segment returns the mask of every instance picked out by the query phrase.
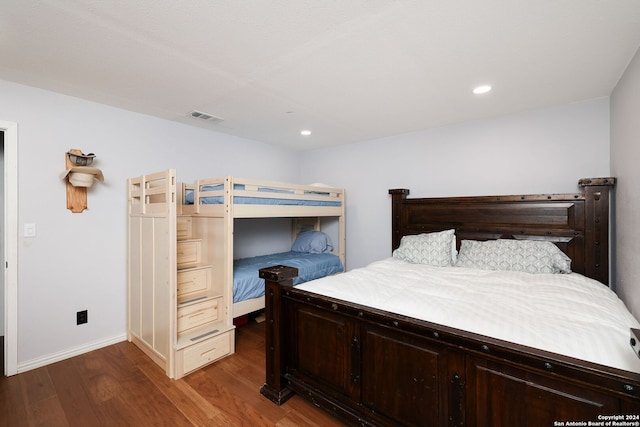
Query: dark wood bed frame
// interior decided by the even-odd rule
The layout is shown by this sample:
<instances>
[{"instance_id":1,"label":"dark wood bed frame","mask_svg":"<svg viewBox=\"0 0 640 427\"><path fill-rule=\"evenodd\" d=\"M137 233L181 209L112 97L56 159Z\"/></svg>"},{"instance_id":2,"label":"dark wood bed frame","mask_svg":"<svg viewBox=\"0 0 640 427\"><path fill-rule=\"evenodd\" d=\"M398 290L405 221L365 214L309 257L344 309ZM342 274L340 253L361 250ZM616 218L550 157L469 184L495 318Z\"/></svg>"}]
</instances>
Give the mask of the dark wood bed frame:
<instances>
[{"instance_id":1,"label":"dark wood bed frame","mask_svg":"<svg viewBox=\"0 0 640 427\"><path fill-rule=\"evenodd\" d=\"M291 285L297 270L283 265L261 270L259 275L266 279L266 381L260 393L279 405L296 393L345 421L354 425L503 426L551 426L570 421L597 422L602 415L640 415L640 374L615 369L351 303L296 289ZM403 235L455 228L459 239L488 239L505 238L549 240L555 243L572 258L572 270L608 284L608 235L609 193L615 178L580 179L584 192L578 194L408 199L409 189L388 190L392 197L392 248L397 248Z\"/></svg>"}]
</instances>

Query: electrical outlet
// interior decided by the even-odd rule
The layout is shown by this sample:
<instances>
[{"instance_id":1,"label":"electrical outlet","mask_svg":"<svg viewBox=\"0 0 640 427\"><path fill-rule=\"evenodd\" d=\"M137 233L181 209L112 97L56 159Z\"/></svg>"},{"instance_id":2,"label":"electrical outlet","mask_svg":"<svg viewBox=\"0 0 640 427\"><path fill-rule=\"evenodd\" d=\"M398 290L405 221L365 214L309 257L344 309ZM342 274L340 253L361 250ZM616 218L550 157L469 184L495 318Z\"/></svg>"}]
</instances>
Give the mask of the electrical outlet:
<instances>
[{"instance_id":1,"label":"electrical outlet","mask_svg":"<svg viewBox=\"0 0 640 427\"><path fill-rule=\"evenodd\" d=\"M78 311L77 314L77 325L84 324L88 322L88 311L86 310L82 310L84 311Z\"/></svg>"}]
</instances>

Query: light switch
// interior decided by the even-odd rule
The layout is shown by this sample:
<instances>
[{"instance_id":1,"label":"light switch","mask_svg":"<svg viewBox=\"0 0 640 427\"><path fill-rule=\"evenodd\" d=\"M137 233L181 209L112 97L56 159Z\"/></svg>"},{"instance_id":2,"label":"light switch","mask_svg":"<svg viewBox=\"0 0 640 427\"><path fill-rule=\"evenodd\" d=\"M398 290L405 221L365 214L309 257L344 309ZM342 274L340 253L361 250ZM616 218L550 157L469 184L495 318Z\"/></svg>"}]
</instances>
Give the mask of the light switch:
<instances>
[{"instance_id":1,"label":"light switch","mask_svg":"<svg viewBox=\"0 0 640 427\"><path fill-rule=\"evenodd\" d=\"M24 224L24 237L35 237L36 235L36 224L32 223L28 223L30 224Z\"/></svg>"}]
</instances>

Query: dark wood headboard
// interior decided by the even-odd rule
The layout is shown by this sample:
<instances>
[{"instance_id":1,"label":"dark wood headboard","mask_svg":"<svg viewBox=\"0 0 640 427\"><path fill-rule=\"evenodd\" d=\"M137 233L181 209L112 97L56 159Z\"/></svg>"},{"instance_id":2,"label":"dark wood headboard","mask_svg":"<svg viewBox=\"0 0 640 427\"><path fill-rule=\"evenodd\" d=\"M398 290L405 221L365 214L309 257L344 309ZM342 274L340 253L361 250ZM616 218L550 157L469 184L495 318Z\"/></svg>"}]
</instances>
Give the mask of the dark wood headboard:
<instances>
[{"instance_id":1,"label":"dark wood headboard","mask_svg":"<svg viewBox=\"0 0 640 427\"><path fill-rule=\"evenodd\" d=\"M391 189L392 201L392 250L398 248L402 236L451 229L456 229L458 249L462 239L485 240L504 238L552 241L572 259L572 271L585 275L609 285L609 194L615 183L615 178L580 179L579 185L585 192L572 194L526 195L436 198L408 198L409 189Z\"/></svg>"}]
</instances>

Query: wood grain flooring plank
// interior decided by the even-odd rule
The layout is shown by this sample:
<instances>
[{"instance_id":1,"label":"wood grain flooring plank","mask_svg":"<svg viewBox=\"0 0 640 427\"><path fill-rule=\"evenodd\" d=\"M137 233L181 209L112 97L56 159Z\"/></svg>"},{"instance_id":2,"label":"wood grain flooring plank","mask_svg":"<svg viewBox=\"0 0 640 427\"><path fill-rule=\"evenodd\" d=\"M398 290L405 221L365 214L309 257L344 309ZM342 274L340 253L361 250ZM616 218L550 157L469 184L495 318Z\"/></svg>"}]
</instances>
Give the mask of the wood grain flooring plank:
<instances>
[{"instance_id":1,"label":"wood grain flooring plank","mask_svg":"<svg viewBox=\"0 0 640 427\"><path fill-rule=\"evenodd\" d=\"M236 425L249 425L264 426L275 425L276 421L286 415L286 412L265 398L253 387L244 385L241 380L221 369L205 370L201 375L191 375L184 379L205 398L212 404L224 411Z\"/></svg>"},{"instance_id":2,"label":"wood grain flooring plank","mask_svg":"<svg viewBox=\"0 0 640 427\"><path fill-rule=\"evenodd\" d=\"M288 408L287 409L292 416L299 417L304 420L309 420L310 426L335 427L347 426L347 424L341 421L327 412L315 406L310 402L296 395L281 406Z\"/></svg>"},{"instance_id":3,"label":"wood grain flooring plank","mask_svg":"<svg viewBox=\"0 0 640 427\"><path fill-rule=\"evenodd\" d=\"M176 407L193 425L200 426L231 425L231 421L227 419L224 412L212 405L187 383L183 380L176 380L169 379L161 369L154 363L149 360L149 364L141 363L138 366L147 377Z\"/></svg>"},{"instance_id":4,"label":"wood grain flooring plank","mask_svg":"<svg viewBox=\"0 0 640 427\"><path fill-rule=\"evenodd\" d=\"M69 359L48 366L49 375L54 386L61 406L65 413L70 413L74 414L73 418L67 420L70 426L76 426L80 427L85 426L100 425L100 420L95 411L93 402L90 400L88 390L75 365L77 359Z\"/></svg>"},{"instance_id":5,"label":"wood grain flooring plank","mask_svg":"<svg viewBox=\"0 0 640 427\"><path fill-rule=\"evenodd\" d=\"M10 377L4 377L0 378L0 427L19 427L28 426L26 407L22 391L21 378L17 375Z\"/></svg>"},{"instance_id":6,"label":"wood grain flooring plank","mask_svg":"<svg viewBox=\"0 0 640 427\"><path fill-rule=\"evenodd\" d=\"M188 426L192 425L180 410L141 372L139 374L122 382L123 393L117 397L122 406L120 410L131 414L132 419L136 420L136 425L149 425Z\"/></svg>"},{"instance_id":7,"label":"wood grain flooring plank","mask_svg":"<svg viewBox=\"0 0 640 427\"><path fill-rule=\"evenodd\" d=\"M67 420L56 394L55 388L49 375L48 367L41 367L29 371L20 377L22 395L24 399L28 425L33 426L59 426L64 427L68 426Z\"/></svg>"},{"instance_id":8,"label":"wood grain flooring plank","mask_svg":"<svg viewBox=\"0 0 640 427\"><path fill-rule=\"evenodd\" d=\"M41 367L28 371L21 375L22 392L25 398L27 405L55 396L55 390L49 376L47 367Z\"/></svg>"},{"instance_id":9,"label":"wood grain flooring plank","mask_svg":"<svg viewBox=\"0 0 640 427\"><path fill-rule=\"evenodd\" d=\"M276 424L277 427L298 427L302 426L311 427L327 427L332 426L335 424L328 423L324 418L320 417L314 420L309 419L300 414L296 412L289 412L287 416L279 420Z\"/></svg>"},{"instance_id":10,"label":"wood grain flooring plank","mask_svg":"<svg viewBox=\"0 0 640 427\"><path fill-rule=\"evenodd\" d=\"M124 425L142 426L151 425L192 426L182 413L156 388L136 365L131 364L116 345L86 354L79 358L78 368L87 387L87 391L93 400L100 419L107 419L115 414Z\"/></svg>"},{"instance_id":11,"label":"wood grain flooring plank","mask_svg":"<svg viewBox=\"0 0 640 427\"><path fill-rule=\"evenodd\" d=\"M27 410L27 415L29 426L48 427L69 427L69 425L65 412L56 396L51 396L51 397L39 400L28 405Z\"/></svg>"}]
</instances>

